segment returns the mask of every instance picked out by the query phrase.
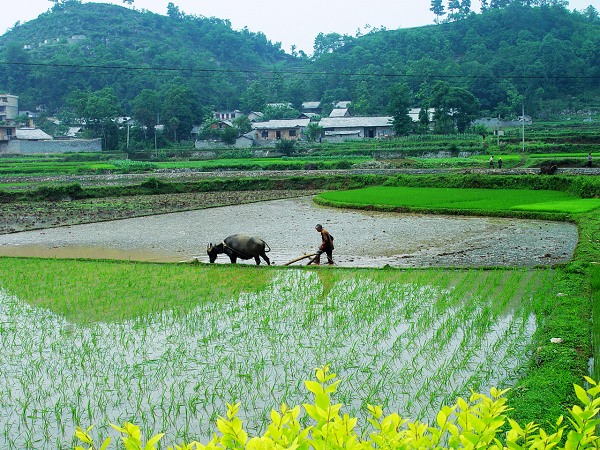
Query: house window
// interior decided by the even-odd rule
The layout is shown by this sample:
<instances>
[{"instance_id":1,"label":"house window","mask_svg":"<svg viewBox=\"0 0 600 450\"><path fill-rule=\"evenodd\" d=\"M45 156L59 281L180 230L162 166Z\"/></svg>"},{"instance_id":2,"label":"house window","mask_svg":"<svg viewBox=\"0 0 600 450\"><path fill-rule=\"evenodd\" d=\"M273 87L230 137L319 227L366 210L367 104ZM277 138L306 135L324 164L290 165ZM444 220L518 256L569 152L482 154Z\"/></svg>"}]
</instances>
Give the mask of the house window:
<instances>
[{"instance_id":1,"label":"house window","mask_svg":"<svg viewBox=\"0 0 600 450\"><path fill-rule=\"evenodd\" d=\"M264 138L268 138L268 130L261 130L261 137Z\"/></svg>"},{"instance_id":2,"label":"house window","mask_svg":"<svg viewBox=\"0 0 600 450\"><path fill-rule=\"evenodd\" d=\"M295 137L296 135L296 131L295 129L293 130L289 130L289 136L291 137Z\"/></svg>"},{"instance_id":3,"label":"house window","mask_svg":"<svg viewBox=\"0 0 600 450\"><path fill-rule=\"evenodd\" d=\"M276 139L281 139L281 131L277 130L279 131L276 131Z\"/></svg>"}]
</instances>

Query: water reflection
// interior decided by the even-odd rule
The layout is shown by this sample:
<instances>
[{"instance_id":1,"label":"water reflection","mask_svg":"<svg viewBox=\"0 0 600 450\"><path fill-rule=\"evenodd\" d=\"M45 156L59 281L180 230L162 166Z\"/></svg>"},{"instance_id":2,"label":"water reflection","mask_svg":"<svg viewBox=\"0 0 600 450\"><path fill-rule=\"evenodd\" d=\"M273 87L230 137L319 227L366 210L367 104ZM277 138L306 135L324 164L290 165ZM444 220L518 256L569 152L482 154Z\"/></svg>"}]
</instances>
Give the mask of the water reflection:
<instances>
[{"instance_id":1,"label":"water reflection","mask_svg":"<svg viewBox=\"0 0 600 450\"><path fill-rule=\"evenodd\" d=\"M501 273L474 277L467 272L454 276L451 286L405 281L383 282L367 277L335 279L310 271L282 271L270 287L258 293L247 293L228 301L208 302L185 314L167 311L118 323L77 326L45 310L34 308L5 293L0 293L0 335L4 352L0 364L0 447L22 449L28 436L48 436L48 440L35 447L41 449L67 448L76 425L96 424L95 435L111 434L108 424L130 420L143 425L144 433L167 432L171 443L182 438L207 440L215 426L216 415L225 413L227 403L242 401L242 414L250 431L263 432L270 409L284 402L293 406L310 400L301 381L313 377L313 368L327 363L344 379L336 398L345 404L344 411L363 418L365 403L380 404L407 417L434 420L436 409L473 389L485 390L492 386L505 386L515 376L514 370L527 359L526 350L536 326L531 304L535 295L545 295L534 282L524 292L502 286L505 281L528 287L531 273L518 273L508 278ZM518 305L512 295L521 295ZM490 282L496 289L484 289Z\"/></svg>"}]
</instances>

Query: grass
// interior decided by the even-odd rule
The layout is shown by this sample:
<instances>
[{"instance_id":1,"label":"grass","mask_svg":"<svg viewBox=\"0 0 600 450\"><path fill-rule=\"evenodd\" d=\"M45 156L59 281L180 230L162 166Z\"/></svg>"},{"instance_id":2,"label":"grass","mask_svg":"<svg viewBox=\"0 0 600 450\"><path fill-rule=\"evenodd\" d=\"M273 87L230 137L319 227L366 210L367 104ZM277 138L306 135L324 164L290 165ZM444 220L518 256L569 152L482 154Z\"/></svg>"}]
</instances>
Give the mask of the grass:
<instances>
[{"instance_id":1,"label":"grass","mask_svg":"<svg viewBox=\"0 0 600 450\"><path fill-rule=\"evenodd\" d=\"M208 439L218 414L223 414L226 402L242 402L243 416L250 430L261 431L272 407L280 403L299 404L307 400L302 383L320 363L330 363L345 381L337 397L349 414L365 419L365 403L373 403L408 417L432 421L438 408L473 389L485 391L492 386L511 386L528 360L528 348L536 331L536 318L556 289L556 272L551 269L523 270L303 270L276 268L152 264L106 261L68 261L1 258L0 271L4 293L0 293L5 348L0 381L0 411L6 419L0 429L2 448L22 448L25 434L40 436L46 432L59 442L41 443L37 448L66 448L75 425L97 424L94 433L109 435L108 423L132 419L143 426L144 435L160 430L179 439Z\"/></svg>"},{"instance_id":2,"label":"grass","mask_svg":"<svg viewBox=\"0 0 600 450\"><path fill-rule=\"evenodd\" d=\"M228 266L224 268L206 267L199 268L191 265L153 264L149 265L124 262L98 263L82 260L57 260L28 259L11 261L19 264L18 272L9 259L0 261L0 278L3 288L26 300L33 306L50 310L73 323L110 322L130 319L167 309L185 312L195 307L203 300L209 301L226 300L243 292L260 290L270 282L272 274L252 267L238 268ZM18 273L38 274L26 284L20 283ZM229 281L220 282L223 278Z\"/></svg>"},{"instance_id":3,"label":"grass","mask_svg":"<svg viewBox=\"0 0 600 450\"><path fill-rule=\"evenodd\" d=\"M348 191L333 191L320 194L318 199L329 205L348 207L355 205L359 207L390 208L403 208L411 210L444 210L451 209L455 210L506 211L516 210L523 211L541 211L567 213L589 211L600 207L600 199L580 199L565 192L545 190L501 189L416 188L410 187L392 187L376 186Z\"/></svg>"}]
</instances>

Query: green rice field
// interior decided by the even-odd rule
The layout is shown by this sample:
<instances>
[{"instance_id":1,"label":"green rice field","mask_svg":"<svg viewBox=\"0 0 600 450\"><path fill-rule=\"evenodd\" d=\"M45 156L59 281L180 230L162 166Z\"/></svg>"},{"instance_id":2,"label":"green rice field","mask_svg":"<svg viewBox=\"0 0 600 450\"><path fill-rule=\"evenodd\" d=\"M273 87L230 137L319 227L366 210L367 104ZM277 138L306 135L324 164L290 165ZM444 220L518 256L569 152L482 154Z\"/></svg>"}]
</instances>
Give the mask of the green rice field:
<instances>
[{"instance_id":1,"label":"green rice field","mask_svg":"<svg viewBox=\"0 0 600 450\"><path fill-rule=\"evenodd\" d=\"M309 400L301 380L312 378L314 367L330 364L343 381L336 398L350 415L365 418L367 404L382 405L384 409L414 419L433 420L440 406L453 403L458 395L512 385L527 362L538 313L557 292L554 269L517 270L308 270L222 266L147 264L122 262L0 259L0 337L4 351L0 364L0 448L68 449L76 426L96 425L91 435L106 436L115 433L108 424L129 421L139 424L145 436L164 431L172 442L196 439L206 442L214 429L215 419L226 411L226 403L242 402L241 416L248 431L263 432L271 409L283 402L293 406Z\"/></svg>"},{"instance_id":2,"label":"green rice field","mask_svg":"<svg viewBox=\"0 0 600 450\"><path fill-rule=\"evenodd\" d=\"M600 199L581 199L566 192L545 190L503 189L471 189L398 187L376 186L367 188L345 191L333 191L320 194L319 198L327 204L346 207L355 205L360 207L371 206L375 207L380 206L390 208L406 208L418 210L445 210L443 209L494 211L525 211L571 213L587 212L600 208Z\"/></svg>"}]
</instances>

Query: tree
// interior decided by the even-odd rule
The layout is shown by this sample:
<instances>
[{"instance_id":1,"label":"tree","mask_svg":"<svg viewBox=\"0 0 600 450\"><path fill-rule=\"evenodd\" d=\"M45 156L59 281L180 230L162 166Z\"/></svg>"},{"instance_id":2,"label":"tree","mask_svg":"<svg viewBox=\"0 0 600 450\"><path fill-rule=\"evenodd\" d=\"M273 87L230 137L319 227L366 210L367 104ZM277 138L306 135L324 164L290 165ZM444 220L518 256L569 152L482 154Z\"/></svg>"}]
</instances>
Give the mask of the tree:
<instances>
[{"instance_id":1,"label":"tree","mask_svg":"<svg viewBox=\"0 0 600 450\"><path fill-rule=\"evenodd\" d=\"M429 128L430 122L431 124L429 109L426 107L422 107L419 112L418 117L418 122L416 131L420 134L426 134L430 131Z\"/></svg>"},{"instance_id":2,"label":"tree","mask_svg":"<svg viewBox=\"0 0 600 450\"><path fill-rule=\"evenodd\" d=\"M471 11L471 0L463 0L461 1L461 5L460 7L461 13L464 17L468 16Z\"/></svg>"},{"instance_id":3,"label":"tree","mask_svg":"<svg viewBox=\"0 0 600 450\"><path fill-rule=\"evenodd\" d=\"M239 136L238 128L234 127L225 127L222 131L221 136L223 140L224 143L228 145L233 145L236 141Z\"/></svg>"},{"instance_id":4,"label":"tree","mask_svg":"<svg viewBox=\"0 0 600 450\"><path fill-rule=\"evenodd\" d=\"M240 134L244 134L250 132L252 129L252 124L250 120L247 116L242 116L234 119L232 123L235 128L237 129Z\"/></svg>"},{"instance_id":5,"label":"tree","mask_svg":"<svg viewBox=\"0 0 600 450\"><path fill-rule=\"evenodd\" d=\"M598 21L599 17L599 14L595 7L591 5L589 5L584 11L586 17L590 22L594 22Z\"/></svg>"},{"instance_id":6,"label":"tree","mask_svg":"<svg viewBox=\"0 0 600 450\"><path fill-rule=\"evenodd\" d=\"M412 120L408 114L412 103L412 95L407 85L403 83L397 83L390 88L388 110L393 117L392 122L392 128L397 135L407 135L412 131L413 127Z\"/></svg>"},{"instance_id":7,"label":"tree","mask_svg":"<svg viewBox=\"0 0 600 450\"><path fill-rule=\"evenodd\" d=\"M86 126L93 130L94 134L103 139L103 149L112 149L118 148L118 139L111 135L115 132L114 122L117 117L121 114L122 109L119 101L112 88L107 87L95 92L76 90L68 97L68 103L77 117L85 122Z\"/></svg>"},{"instance_id":8,"label":"tree","mask_svg":"<svg viewBox=\"0 0 600 450\"><path fill-rule=\"evenodd\" d=\"M201 106L197 95L181 78L177 78L163 88L159 97L163 99L162 114L167 134L171 138L177 142L184 138L189 138L194 124L202 123L203 119L208 116L209 112Z\"/></svg>"},{"instance_id":9,"label":"tree","mask_svg":"<svg viewBox=\"0 0 600 450\"><path fill-rule=\"evenodd\" d=\"M322 135L323 131L323 127L319 126L317 122L310 122L306 128L305 131L305 135L308 141L312 142L319 141Z\"/></svg>"},{"instance_id":10,"label":"tree","mask_svg":"<svg viewBox=\"0 0 600 450\"><path fill-rule=\"evenodd\" d=\"M456 131L463 133L476 116L479 110L479 103L475 96L467 90L463 88L449 86L449 82L439 81L433 86L430 101L431 106L435 109L434 117L435 123L435 132L441 134L452 133Z\"/></svg>"},{"instance_id":11,"label":"tree","mask_svg":"<svg viewBox=\"0 0 600 450\"><path fill-rule=\"evenodd\" d=\"M326 54L331 53L338 49L342 47L347 43L355 39L348 35L341 35L338 33L331 33L325 34L321 32L315 37L313 47L313 58L317 58Z\"/></svg>"},{"instance_id":12,"label":"tree","mask_svg":"<svg viewBox=\"0 0 600 450\"><path fill-rule=\"evenodd\" d=\"M247 112L254 111L262 111L265 106L267 102L267 95L266 90L264 84L258 81L253 81L246 89L244 93L242 93L240 100L240 105L243 110Z\"/></svg>"},{"instance_id":13,"label":"tree","mask_svg":"<svg viewBox=\"0 0 600 450\"><path fill-rule=\"evenodd\" d=\"M263 120L266 121L270 120L291 119L296 118L300 115L299 111L286 104L282 104L280 105L269 105L264 108Z\"/></svg>"},{"instance_id":14,"label":"tree","mask_svg":"<svg viewBox=\"0 0 600 450\"><path fill-rule=\"evenodd\" d=\"M12 92L22 92L27 84L30 73L30 55L24 50L22 46L15 43L11 43L7 45L4 58L9 64L6 66L5 79L6 86L2 86Z\"/></svg>"},{"instance_id":15,"label":"tree","mask_svg":"<svg viewBox=\"0 0 600 450\"><path fill-rule=\"evenodd\" d=\"M448 16L450 20L455 20L461 17L460 10L461 9L460 0L449 0L448 3Z\"/></svg>"},{"instance_id":16,"label":"tree","mask_svg":"<svg viewBox=\"0 0 600 450\"><path fill-rule=\"evenodd\" d=\"M148 89L143 89L134 99L132 103L132 117L142 126L145 140L147 137L147 130L153 129L155 125L157 125L160 112L160 107L158 94L156 91Z\"/></svg>"},{"instance_id":17,"label":"tree","mask_svg":"<svg viewBox=\"0 0 600 450\"><path fill-rule=\"evenodd\" d=\"M173 19L181 19L186 15L181 11L180 11L179 7L174 4L175 3L169 2L167 6L167 16Z\"/></svg>"},{"instance_id":18,"label":"tree","mask_svg":"<svg viewBox=\"0 0 600 450\"><path fill-rule=\"evenodd\" d=\"M431 4L430 11L432 11L436 17L435 22L435 23L439 23L440 17L444 15L445 15L445 8L442 2L442 0L431 0Z\"/></svg>"}]
</instances>

